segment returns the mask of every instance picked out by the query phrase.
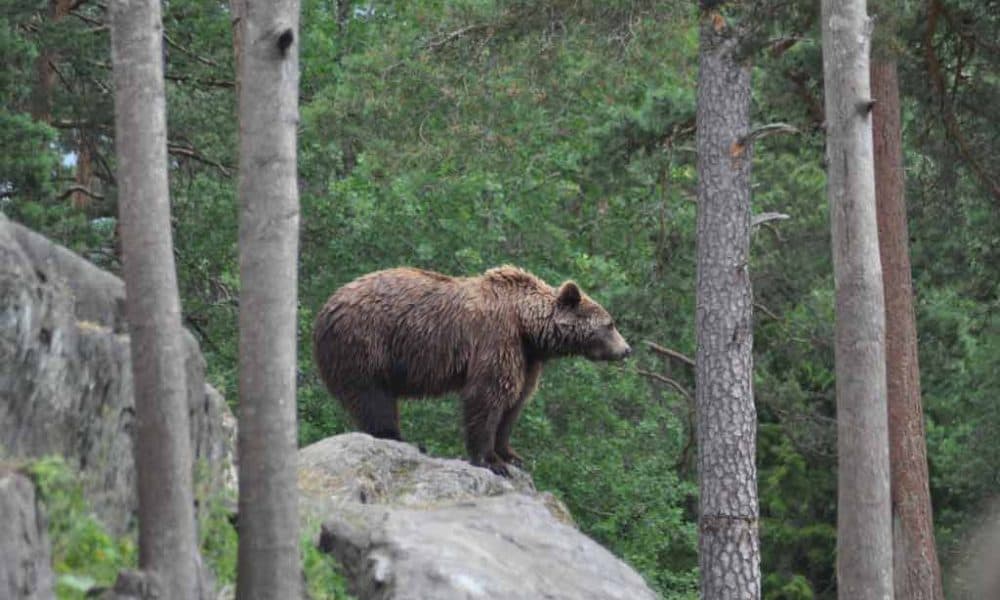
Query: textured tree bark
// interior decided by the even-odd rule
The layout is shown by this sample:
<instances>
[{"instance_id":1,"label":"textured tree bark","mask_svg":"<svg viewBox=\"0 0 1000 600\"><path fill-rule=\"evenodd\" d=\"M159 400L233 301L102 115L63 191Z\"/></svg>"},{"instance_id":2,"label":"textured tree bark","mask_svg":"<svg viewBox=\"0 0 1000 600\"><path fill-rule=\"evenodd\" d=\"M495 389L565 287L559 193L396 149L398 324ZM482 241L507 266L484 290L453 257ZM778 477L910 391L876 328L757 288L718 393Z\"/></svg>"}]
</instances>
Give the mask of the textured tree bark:
<instances>
[{"instance_id":1,"label":"textured tree bark","mask_svg":"<svg viewBox=\"0 0 1000 600\"><path fill-rule=\"evenodd\" d=\"M244 0L237 25L242 46L239 57L240 199L239 239L241 284L239 324L240 336L239 386L240 392L239 462L240 466L238 597L245 599L299 598L301 577L298 549L296 394L297 268L299 211L296 168L296 129L298 121L298 34L299 4L296 0L263 1Z\"/></svg>"},{"instance_id":2,"label":"textured tree bark","mask_svg":"<svg viewBox=\"0 0 1000 600\"><path fill-rule=\"evenodd\" d=\"M854 600L892 598L892 557L889 485L889 465L885 365L885 311L876 219L869 72L870 22L866 14L864 0L822 0L823 51L827 137L828 189L831 219L836 304L835 349L838 426L838 525L837 566L839 598Z\"/></svg>"},{"instance_id":3,"label":"textured tree bark","mask_svg":"<svg viewBox=\"0 0 1000 600\"><path fill-rule=\"evenodd\" d=\"M705 11L701 25L697 110L698 194L697 240L696 389L699 482L700 488L700 566L702 599L759 599L761 586L755 453L756 447L756 413L752 390L752 294L749 272L751 148L740 141L750 130L751 67L737 57L738 35L716 11Z\"/></svg>"},{"instance_id":4,"label":"textured tree bark","mask_svg":"<svg viewBox=\"0 0 1000 600\"><path fill-rule=\"evenodd\" d=\"M944 596L935 546L920 385L917 340L908 241L898 76L895 58L873 58L871 65L871 89L876 102L872 116L879 248L882 265L886 315L886 365L893 530L893 567L895 595L899 598L918 600L941 600Z\"/></svg>"},{"instance_id":5,"label":"textured tree bark","mask_svg":"<svg viewBox=\"0 0 1000 600\"><path fill-rule=\"evenodd\" d=\"M180 309L172 246L167 168L165 98L162 65L162 32L160 4L157 0L117 0L112 3L112 53L115 89L115 119L118 168L120 230L122 238L127 318L130 330L136 413L135 450L138 475L139 513L139 567L158 579L164 598L197 598L200 593L192 493L190 433Z\"/></svg>"}]
</instances>

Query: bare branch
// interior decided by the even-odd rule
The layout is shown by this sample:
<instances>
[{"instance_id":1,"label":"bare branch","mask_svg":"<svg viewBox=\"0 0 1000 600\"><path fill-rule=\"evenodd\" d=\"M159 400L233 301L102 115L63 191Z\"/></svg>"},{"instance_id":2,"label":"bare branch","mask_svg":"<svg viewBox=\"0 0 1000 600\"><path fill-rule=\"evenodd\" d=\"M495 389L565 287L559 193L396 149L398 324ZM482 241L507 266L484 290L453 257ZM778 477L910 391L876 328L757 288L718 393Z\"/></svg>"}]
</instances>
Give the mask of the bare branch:
<instances>
[{"instance_id":1,"label":"bare branch","mask_svg":"<svg viewBox=\"0 0 1000 600\"><path fill-rule=\"evenodd\" d=\"M197 85L208 87L215 87L228 89L235 87L235 82L231 80L211 79L191 77L187 76L169 75L165 75L165 79L179 83L193 83Z\"/></svg>"},{"instance_id":2,"label":"bare branch","mask_svg":"<svg viewBox=\"0 0 1000 600\"><path fill-rule=\"evenodd\" d=\"M522 10L512 10L507 12L495 21L484 23L476 23L442 34L430 39L424 44L423 49L431 51L437 51L461 38L473 33L486 32L486 36L482 46L491 39L499 32L506 30L520 22L526 17L539 10L535 7Z\"/></svg>"},{"instance_id":3,"label":"bare branch","mask_svg":"<svg viewBox=\"0 0 1000 600\"><path fill-rule=\"evenodd\" d=\"M98 200L103 200L106 196L95 192L84 186L80 185L71 185L58 196L59 200L63 200L75 193L81 193L91 198Z\"/></svg>"},{"instance_id":4,"label":"bare branch","mask_svg":"<svg viewBox=\"0 0 1000 600\"><path fill-rule=\"evenodd\" d=\"M764 314L774 320L779 321L782 319L778 315L762 304L758 302L754 302L753 307L757 309Z\"/></svg>"},{"instance_id":5,"label":"bare branch","mask_svg":"<svg viewBox=\"0 0 1000 600\"><path fill-rule=\"evenodd\" d=\"M168 152L173 155L182 156L187 157L207 165L217 168L221 173L227 177L232 176L232 168L217 161L206 157L190 146L182 146L175 144L168 144Z\"/></svg>"},{"instance_id":6,"label":"bare branch","mask_svg":"<svg viewBox=\"0 0 1000 600\"><path fill-rule=\"evenodd\" d=\"M681 384L675 380L662 374L641 369L636 369L636 372L646 377L665 384L669 385L682 395L688 402L693 402L693 395Z\"/></svg>"},{"instance_id":7,"label":"bare branch","mask_svg":"<svg viewBox=\"0 0 1000 600\"><path fill-rule=\"evenodd\" d=\"M766 212L751 216L751 227L755 227L772 221L777 221L790 219L790 215L776 212Z\"/></svg>"},{"instance_id":8,"label":"bare branch","mask_svg":"<svg viewBox=\"0 0 1000 600\"><path fill-rule=\"evenodd\" d=\"M432 51L435 51L462 37L467 34L479 31L487 30L494 25L491 23L476 23L478 24L469 25L439 36L430 40L425 44L425 48Z\"/></svg>"},{"instance_id":9,"label":"bare branch","mask_svg":"<svg viewBox=\"0 0 1000 600\"><path fill-rule=\"evenodd\" d=\"M809 39L803 36L794 35L792 36L788 36L770 39L766 44L771 53L771 56L776 58L779 57L799 42L807 39Z\"/></svg>"},{"instance_id":10,"label":"bare branch","mask_svg":"<svg viewBox=\"0 0 1000 600\"><path fill-rule=\"evenodd\" d=\"M741 146L745 146L758 140L763 138L781 134L795 134L800 133L799 129L787 123L778 122L760 126L754 129L749 133L739 138L738 143Z\"/></svg>"},{"instance_id":11,"label":"bare branch","mask_svg":"<svg viewBox=\"0 0 1000 600\"><path fill-rule=\"evenodd\" d=\"M191 50L181 45L177 42L168 34L164 33L163 37L169 46L192 58L198 62L211 67L219 67L218 63L208 58L198 54Z\"/></svg>"},{"instance_id":12,"label":"bare branch","mask_svg":"<svg viewBox=\"0 0 1000 600\"><path fill-rule=\"evenodd\" d=\"M695 361L686 355L680 352L663 346L648 340L643 342L655 352L663 356L676 359L692 367L695 367Z\"/></svg>"},{"instance_id":13,"label":"bare branch","mask_svg":"<svg viewBox=\"0 0 1000 600\"><path fill-rule=\"evenodd\" d=\"M89 32L100 31L108 30L108 25L101 20L85 14L74 11L76 8L83 3L81 2L71 8L68 14L94 27Z\"/></svg>"}]
</instances>

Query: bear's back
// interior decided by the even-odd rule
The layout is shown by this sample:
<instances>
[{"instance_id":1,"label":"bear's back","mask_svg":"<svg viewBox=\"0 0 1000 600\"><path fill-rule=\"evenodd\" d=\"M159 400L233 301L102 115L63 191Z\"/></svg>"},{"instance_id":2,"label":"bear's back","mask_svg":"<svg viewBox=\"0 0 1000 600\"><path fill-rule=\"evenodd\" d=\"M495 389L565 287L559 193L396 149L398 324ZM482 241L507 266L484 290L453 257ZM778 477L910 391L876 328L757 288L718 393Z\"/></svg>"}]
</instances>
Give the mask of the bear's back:
<instances>
[{"instance_id":1,"label":"bear's back","mask_svg":"<svg viewBox=\"0 0 1000 600\"><path fill-rule=\"evenodd\" d=\"M484 326L484 320L478 310L476 278L454 278L434 272L411 268L396 268L365 275L347 284L333 294L317 318L314 334L316 356L323 377L331 388L381 386L398 394L411 396L434 395L457 389L464 380L468 363L475 349L476 328Z\"/></svg>"}]
</instances>

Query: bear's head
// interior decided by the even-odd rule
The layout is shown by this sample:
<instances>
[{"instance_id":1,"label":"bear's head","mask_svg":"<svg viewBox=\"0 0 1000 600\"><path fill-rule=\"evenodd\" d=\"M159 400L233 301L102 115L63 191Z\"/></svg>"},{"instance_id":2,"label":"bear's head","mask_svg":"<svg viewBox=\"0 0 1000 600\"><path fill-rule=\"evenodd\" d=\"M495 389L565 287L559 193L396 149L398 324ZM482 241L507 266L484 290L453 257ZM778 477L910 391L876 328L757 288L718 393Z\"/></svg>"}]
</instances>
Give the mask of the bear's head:
<instances>
[{"instance_id":1,"label":"bear's head","mask_svg":"<svg viewBox=\"0 0 1000 600\"><path fill-rule=\"evenodd\" d=\"M579 354L591 360L611 361L624 359L631 354L632 349L616 328L612 317L601 305L584 294L575 282L567 281L557 289L553 317L554 325L562 347L558 349L565 354Z\"/></svg>"}]
</instances>

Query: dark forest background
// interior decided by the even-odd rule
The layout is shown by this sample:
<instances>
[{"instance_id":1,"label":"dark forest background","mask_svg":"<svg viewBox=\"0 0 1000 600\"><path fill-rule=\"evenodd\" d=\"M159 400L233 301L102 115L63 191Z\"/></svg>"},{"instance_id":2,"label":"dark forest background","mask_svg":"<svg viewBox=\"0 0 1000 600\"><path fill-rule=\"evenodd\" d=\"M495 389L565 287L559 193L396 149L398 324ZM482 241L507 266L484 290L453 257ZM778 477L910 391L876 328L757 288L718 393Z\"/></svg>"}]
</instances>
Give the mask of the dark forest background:
<instances>
[{"instance_id":1,"label":"dark forest background","mask_svg":"<svg viewBox=\"0 0 1000 600\"><path fill-rule=\"evenodd\" d=\"M501 263L515 263L554 283L572 277L610 310L638 353L625 367L570 360L551 365L513 435L539 488L551 490L567 503L582 529L635 566L664 597L697 597L697 511L691 366L653 351L647 341L693 357L696 181L693 145L699 16L695 2L463 0L422 2L303 0L299 172L301 203L299 411L301 445L351 428L317 378L309 346L312 317L333 290L364 272L409 264L453 274L474 274ZM965 542L1000 486L1000 174L1000 102L1000 6L994 1L880 2L880 23L891 23L899 34L876 42L899 57L909 224L936 535L948 589L965 555ZM762 224L754 230L751 268L755 297L755 393L759 414L759 478L765 598L833 598L836 496L833 349L833 286L825 189L822 85L817 2L761 3L755 43L745 51L754 64L754 124L789 123L800 132L758 141L753 164L753 213L780 212L791 218ZM3 1L0 16L0 211L119 273L108 6L101 1ZM174 238L185 323L199 338L214 386L236 400L238 276L234 67L228 4L173 0L163 4ZM445 400L405 404L404 433L436 455L463 455L457 403ZM86 560L78 558L64 569L86 571Z\"/></svg>"}]
</instances>

